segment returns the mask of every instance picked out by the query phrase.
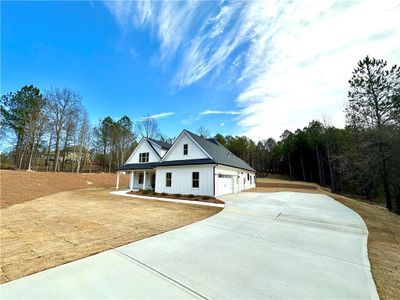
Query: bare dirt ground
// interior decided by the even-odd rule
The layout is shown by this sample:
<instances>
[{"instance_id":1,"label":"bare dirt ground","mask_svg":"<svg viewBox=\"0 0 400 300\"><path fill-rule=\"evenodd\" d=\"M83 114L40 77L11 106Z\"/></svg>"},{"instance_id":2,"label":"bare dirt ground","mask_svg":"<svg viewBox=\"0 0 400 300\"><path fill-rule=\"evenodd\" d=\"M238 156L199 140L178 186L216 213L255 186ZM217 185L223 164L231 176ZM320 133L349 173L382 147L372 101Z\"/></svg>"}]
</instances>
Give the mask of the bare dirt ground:
<instances>
[{"instance_id":1,"label":"bare dirt ground","mask_svg":"<svg viewBox=\"0 0 400 300\"><path fill-rule=\"evenodd\" d=\"M278 179L261 178L257 180L257 187L251 190L253 192L271 192L288 191L310 193L317 193L326 194L357 212L363 219L369 229L368 246L369 257L372 269L372 273L381 299L399 299L400 291L400 216L390 212L385 208L380 205L370 203L360 200L356 200L331 193L315 184L311 183L295 182ZM302 184L316 187L316 189L303 188L299 188L298 184ZM280 184L285 183L284 187ZM268 183L267 187L264 185ZM292 187L289 186L293 183Z\"/></svg>"},{"instance_id":2,"label":"bare dirt ground","mask_svg":"<svg viewBox=\"0 0 400 300\"><path fill-rule=\"evenodd\" d=\"M109 194L110 189L96 188L61 192L25 202L9 206L0 210L1 214L0 240L1 244L1 262L0 283L2 283L82 258L116 247L174 229L206 218L220 211L220 208L135 199ZM24 188L23 182L20 187Z\"/></svg>"},{"instance_id":3,"label":"bare dirt ground","mask_svg":"<svg viewBox=\"0 0 400 300\"><path fill-rule=\"evenodd\" d=\"M14 204L32 200L43 196L52 194L63 191L94 187L102 187L109 188L115 186L116 176L115 174L105 173L86 173L82 174L68 173L38 172L17 171L7 170L0 170L0 182L1 198L0 207L4 208ZM128 175L121 175L120 182L122 187L128 185Z\"/></svg>"}]
</instances>

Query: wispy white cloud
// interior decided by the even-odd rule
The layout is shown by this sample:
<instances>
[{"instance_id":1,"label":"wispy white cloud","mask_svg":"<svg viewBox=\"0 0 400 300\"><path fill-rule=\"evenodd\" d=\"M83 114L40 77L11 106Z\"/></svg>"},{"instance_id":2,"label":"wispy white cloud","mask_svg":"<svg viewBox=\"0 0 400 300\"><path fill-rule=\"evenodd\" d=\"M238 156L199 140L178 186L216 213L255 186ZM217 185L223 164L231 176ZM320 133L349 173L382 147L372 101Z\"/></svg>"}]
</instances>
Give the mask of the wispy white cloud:
<instances>
[{"instance_id":1,"label":"wispy white cloud","mask_svg":"<svg viewBox=\"0 0 400 300\"><path fill-rule=\"evenodd\" d=\"M206 110L201 112L200 111L200 115L204 115L219 114L238 115L240 114L240 112L234 111L229 111L213 110Z\"/></svg>"},{"instance_id":2,"label":"wispy white cloud","mask_svg":"<svg viewBox=\"0 0 400 300\"><path fill-rule=\"evenodd\" d=\"M346 100L347 82L358 60L368 55L386 59L392 64L400 62L400 27L397 22L400 9L396 1L388 0L377 1L373 0L348 1L336 0L317 1L311 0L293 1L284 0L223 2L211 5L207 2L151 2L143 1L106 4L120 24L134 24L148 28L160 42L160 60L177 57L180 62L172 80L173 84L183 88L206 78L225 80L239 89L235 103L240 113L238 123L241 132L255 138L277 137L286 129L294 130L323 115L329 115L336 126L344 126L343 106Z\"/></svg>"},{"instance_id":3,"label":"wispy white cloud","mask_svg":"<svg viewBox=\"0 0 400 300\"><path fill-rule=\"evenodd\" d=\"M171 116L175 114L174 112L163 112L161 113L147 116L143 116L138 119L141 120L152 119L156 119L165 118Z\"/></svg>"}]
</instances>

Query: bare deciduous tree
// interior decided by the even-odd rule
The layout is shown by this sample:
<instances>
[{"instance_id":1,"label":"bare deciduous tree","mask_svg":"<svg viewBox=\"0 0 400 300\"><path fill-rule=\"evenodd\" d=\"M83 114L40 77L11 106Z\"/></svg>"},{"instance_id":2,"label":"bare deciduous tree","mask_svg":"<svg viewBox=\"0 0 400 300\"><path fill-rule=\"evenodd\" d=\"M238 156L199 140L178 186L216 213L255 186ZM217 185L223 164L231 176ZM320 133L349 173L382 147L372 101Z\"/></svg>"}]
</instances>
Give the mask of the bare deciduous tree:
<instances>
[{"instance_id":1,"label":"bare deciduous tree","mask_svg":"<svg viewBox=\"0 0 400 300\"><path fill-rule=\"evenodd\" d=\"M160 134L159 128L157 120L149 116L145 116L145 117L140 118L140 120L136 121L135 126L136 130L142 139L143 137L150 138L159 138Z\"/></svg>"},{"instance_id":2,"label":"bare deciduous tree","mask_svg":"<svg viewBox=\"0 0 400 300\"><path fill-rule=\"evenodd\" d=\"M197 132L200 136L204 138L208 138L210 135L210 133L208 129L203 126L202 126L198 128Z\"/></svg>"},{"instance_id":3,"label":"bare deciduous tree","mask_svg":"<svg viewBox=\"0 0 400 300\"><path fill-rule=\"evenodd\" d=\"M55 155L53 167L53 171L59 171L60 143L62 136L66 129L66 125L71 118L74 112L81 106L80 104L81 98L79 94L73 91L66 88L62 89L56 88L52 88L46 93L47 105L47 110L49 118L54 127L53 129L54 133L55 143Z\"/></svg>"}]
</instances>

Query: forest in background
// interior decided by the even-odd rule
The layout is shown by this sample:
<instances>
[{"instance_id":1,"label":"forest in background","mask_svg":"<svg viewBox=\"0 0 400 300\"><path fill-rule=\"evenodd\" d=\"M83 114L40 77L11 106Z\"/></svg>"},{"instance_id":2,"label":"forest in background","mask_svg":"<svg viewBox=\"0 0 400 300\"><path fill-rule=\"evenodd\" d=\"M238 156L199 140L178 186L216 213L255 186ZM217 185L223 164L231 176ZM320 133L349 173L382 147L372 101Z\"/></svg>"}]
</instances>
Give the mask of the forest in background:
<instances>
[{"instance_id":1,"label":"forest in background","mask_svg":"<svg viewBox=\"0 0 400 300\"><path fill-rule=\"evenodd\" d=\"M257 172L258 176L266 176L270 174L280 174L299 180L314 182L331 188L332 192L341 194L345 193L358 195L372 201L384 201L388 209L400 214L400 67L395 65L389 68L386 61L366 57L358 63L349 82L348 100L345 111L346 115L346 128L336 128L325 121L313 120L305 127L292 132L288 130L284 131L278 141L270 138L256 142L245 136L224 136L216 133L215 138L236 155L250 164ZM135 121L126 116L118 120L106 117L93 127L89 122L88 113L82 104L80 94L69 89L53 88L44 92L31 85L22 87L19 91L2 95L1 100L0 137L1 143L10 145L7 150L1 153L1 168L7 168L61 172L112 172L122 165L142 137L151 137L172 143L173 138L162 135L156 120L150 117L143 117ZM204 137L210 137L209 131L204 127L200 127L197 133Z\"/></svg>"}]
</instances>

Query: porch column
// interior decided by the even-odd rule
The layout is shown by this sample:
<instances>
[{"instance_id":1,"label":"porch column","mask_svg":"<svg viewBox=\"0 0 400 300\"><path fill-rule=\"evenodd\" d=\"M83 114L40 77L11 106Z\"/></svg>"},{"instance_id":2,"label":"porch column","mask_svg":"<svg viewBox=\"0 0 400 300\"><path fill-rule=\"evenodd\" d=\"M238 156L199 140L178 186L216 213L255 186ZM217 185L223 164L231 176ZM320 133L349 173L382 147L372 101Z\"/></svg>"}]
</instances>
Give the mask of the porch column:
<instances>
[{"instance_id":1,"label":"porch column","mask_svg":"<svg viewBox=\"0 0 400 300\"><path fill-rule=\"evenodd\" d=\"M146 188L146 170L144 170L143 182L143 186L142 189L145 190Z\"/></svg>"},{"instance_id":2,"label":"porch column","mask_svg":"<svg viewBox=\"0 0 400 300\"><path fill-rule=\"evenodd\" d=\"M130 171L129 186L130 191L134 190L133 189L134 177L134 171L132 171L131 173Z\"/></svg>"},{"instance_id":3,"label":"porch column","mask_svg":"<svg viewBox=\"0 0 400 300\"><path fill-rule=\"evenodd\" d=\"M121 173L117 171L116 174L116 190L120 189L119 188L120 174Z\"/></svg>"}]
</instances>

